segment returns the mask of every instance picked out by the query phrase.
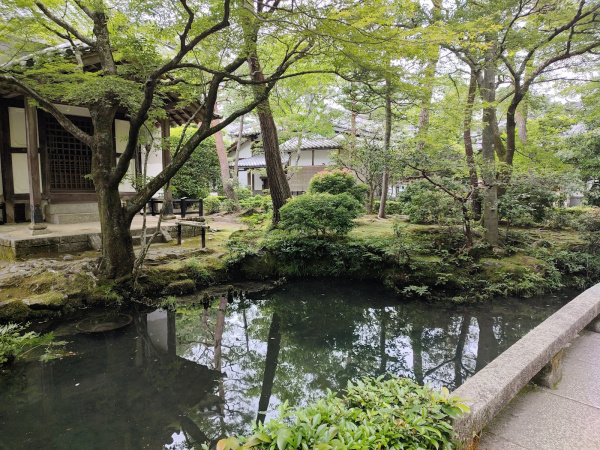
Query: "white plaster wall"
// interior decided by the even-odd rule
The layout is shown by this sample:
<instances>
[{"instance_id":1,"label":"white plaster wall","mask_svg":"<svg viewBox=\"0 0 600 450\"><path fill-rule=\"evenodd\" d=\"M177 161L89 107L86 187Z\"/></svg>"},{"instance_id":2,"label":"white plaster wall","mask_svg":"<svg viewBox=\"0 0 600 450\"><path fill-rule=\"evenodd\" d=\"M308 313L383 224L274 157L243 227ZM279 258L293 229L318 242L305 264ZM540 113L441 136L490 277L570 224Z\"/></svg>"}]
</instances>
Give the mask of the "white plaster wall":
<instances>
[{"instance_id":1,"label":"white plaster wall","mask_svg":"<svg viewBox=\"0 0 600 450\"><path fill-rule=\"evenodd\" d=\"M247 187L248 180L247 171L245 170L238 170L238 183L240 187Z\"/></svg>"},{"instance_id":2,"label":"white plaster wall","mask_svg":"<svg viewBox=\"0 0 600 450\"><path fill-rule=\"evenodd\" d=\"M254 184L254 190L258 191L262 191L263 181L260 177L260 172L259 174L258 171L253 174Z\"/></svg>"},{"instance_id":3,"label":"white plaster wall","mask_svg":"<svg viewBox=\"0 0 600 450\"><path fill-rule=\"evenodd\" d=\"M23 153L12 153L13 178L14 192L16 194L29 194L28 170L27 159L27 154Z\"/></svg>"},{"instance_id":4,"label":"white plaster wall","mask_svg":"<svg viewBox=\"0 0 600 450\"><path fill-rule=\"evenodd\" d=\"M311 150L307 150L305 151L301 151L300 157L298 160L298 166L308 166L312 165L312 152ZM295 165L295 156L292 152L291 159L291 163Z\"/></svg>"},{"instance_id":5,"label":"white plaster wall","mask_svg":"<svg viewBox=\"0 0 600 450\"><path fill-rule=\"evenodd\" d=\"M122 153L125 149L127 143L129 128L129 122L121 120L115 120L115 145L117 153ZM131 160L129 166L129 168L119 187L119 191L123 193L130 193L135 192L132 182L132 180L135 175L135 161Z\"/></svg>"},{"instance_id":6,"label":"white plaster wall","mask_svg":"<svg viewBox=\"0 0 600 450\"><path fill-rule=\"evenodd\" d=\"M331 159L329 158L330 150L315 150L315 154L314 165L331 165L332 163Z\"/></svg>"},{"instance_id":7,"label":"white plaster wall","mask_svg":"<svg viewBox=\"0 0 600 450\"><path fill-rule=\"evenodd\" d=\"M252 152L251 145L252 147L252 142L248 141L245 142L244 141L240 147L240 151L239 158L241 159L248 158L252 157ZM235 152L233 152L233 156L235 156Z\"/></svg>"},{"instance_id":8,"label":"white plaster wall","mask_svg":"<svg viewBox=\"0 0 600 450\"><path fill-rule=\"evenodd\" d=\"M130 125L128 121L120 120L115 120L115 127L116 149L116 153L123 153L126 147Z\"/></svg>"},{"instance_id":9,"label":"white plaster wall","mask_svg":"<svg viewBox=\"0 0 600 450\"><path fill-rule=\"evenodd\" d=\"M9 121L10 137L10 143L11 147L16 148L26 148L26 138L25 117L24 108L19 108L9 107L8 110Z\"/></svg>"}]
</instances>

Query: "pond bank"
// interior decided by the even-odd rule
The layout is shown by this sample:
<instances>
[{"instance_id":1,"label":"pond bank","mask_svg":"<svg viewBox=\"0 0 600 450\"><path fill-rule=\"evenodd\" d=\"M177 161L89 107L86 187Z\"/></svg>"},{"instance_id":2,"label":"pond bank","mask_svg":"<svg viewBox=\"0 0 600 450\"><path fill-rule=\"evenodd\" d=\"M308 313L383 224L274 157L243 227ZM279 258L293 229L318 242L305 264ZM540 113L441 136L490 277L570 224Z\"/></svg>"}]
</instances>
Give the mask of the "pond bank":
<instances>
[{"instance_id":1,"label":"pond bank","mask_svg":"<svg viewBox=\"0 0 600 450\"><path fill-rule=\"evenodd\" d=\"M446 300L455 303L470 303L498 296L527 296L565 288L582 289L600 278L600 257L591 250L582 235L572 230L524 229L511 231L511 243L501 250L489 248L479 241L468 251L461 247L460 231L447 227L412 225L393 220L382 220L366 216L357 221L358 225L348 237L319 239L292 234L278 230L268 233L258 229L248 229L244 224L221 221L211 223L207 249L199 249L199 238L186 239L181 247L163 243L152 247L149 259L135 289L100 280L95 271L98 254L90 251L77 256L66 255L59 259L44 259L15 263L11 270L18 271L24 265L30 268L28 273L4 279L0 292L0 322L40 319L65 313L77 308L96 306L116 306L134 299L144 303L159 304L172 296L179 296L210 288L205 295L212 297L225 293L228 285L235 282L234 290L242 291L267 289L282 279L317 278L340 278L377 281L404 297L414 297L426 300Z\"/></svg>"}]
</instances>

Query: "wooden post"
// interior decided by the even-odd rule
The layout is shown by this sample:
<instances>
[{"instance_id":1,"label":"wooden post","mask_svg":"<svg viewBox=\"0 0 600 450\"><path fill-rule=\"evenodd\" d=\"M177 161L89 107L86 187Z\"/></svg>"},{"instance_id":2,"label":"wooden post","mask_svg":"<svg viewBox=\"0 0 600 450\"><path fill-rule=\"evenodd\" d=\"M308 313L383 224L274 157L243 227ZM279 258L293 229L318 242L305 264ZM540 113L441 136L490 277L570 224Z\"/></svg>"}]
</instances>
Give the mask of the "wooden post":
<instances>
[{"instance_id":1,"label":"wooden post","mask_svg":"<svg viewBox=\"0 0 600 450\"><path fill-rule=\"evenodd\" d=\"M185 218L187 211L187 199L186 197L182 197L180 201L180 212L181 218Z\"/></svg>"},{"instance_id":2,"label":"wooden post","mask_svg":"<svg viewBox=\"0 0 600 450\"><path fill-rule=\"evenodd\" d=\"M206 229L207 228L203 227L201 229L201 248L205 248L206 246Z\"/></svg>"},{"instance_id":3,"label":"wooden post","mask_svg":"<svg viewBox=\"0 0 600 450\"><path fill-rule=\"evenodd\" d=\"M181 245L182 241L182 226L181 224L177 224L177 245Z\"/></svg>"},{"instance_id":4,"label":"wooden post","mask_svg":"<svg viewBox=\"0 0 600 450\"><path fill-rule=\"evenodd\" d=\"M29 186L29 196L31 220L29 227L32 234L40 234L46 232L47 225L44 221L41 206L41 190L39 161L38 144L37 117L37 111L35 106L31 104L28 98L25 98L24 107L25 105L25 115L26 137L28 170Z\"/></svg>"},{"instance_id":5,"label":"wooden post","mask_svg":"<svg viewBox=\"0 0 600 450\"><path fill-rule=\"evenodd\" d=\"M162 157L162 161L163 169L169 164L171 160L170 147L167 140L170 136L170 123L168 118L160 121L161 129L161 136L163 140ZM164 189L163 218L169 220L175 218L173 211L173 199L171 187L171 182L169 181Z\"/></svg>"}]
</instances>

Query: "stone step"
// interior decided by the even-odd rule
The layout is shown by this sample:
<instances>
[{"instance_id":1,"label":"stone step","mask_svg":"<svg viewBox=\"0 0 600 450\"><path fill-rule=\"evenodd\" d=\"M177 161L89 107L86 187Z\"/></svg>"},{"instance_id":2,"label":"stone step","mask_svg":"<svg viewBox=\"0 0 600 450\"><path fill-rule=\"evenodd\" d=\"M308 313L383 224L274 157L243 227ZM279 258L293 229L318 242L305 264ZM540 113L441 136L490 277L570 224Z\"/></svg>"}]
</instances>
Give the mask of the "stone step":
<instances>
[{"instance_id":1,"label":"stone step","mask_svg":"<svg viewBox=\"0 0 600 450\"><path fill-rule=\"evenodd\" d=\"M85 203L69 203L47 204L45 210L46 214L54 215L63 214L73 214L98 213L98 206L96 202L87 202Z\"/></svg>"},{"instance_id":2,"label":"stone step","mask_svg":"<svg viewBox=\"0 0 600 450\"><path fill-rule=\"evenodd\" d=\"M100 218L98 212L92 213L86 213L64 214L46 214L46 221L50 223L57 224L71 224L80 223L95 222L99 222Z\"/></svg>"}]
</instances>

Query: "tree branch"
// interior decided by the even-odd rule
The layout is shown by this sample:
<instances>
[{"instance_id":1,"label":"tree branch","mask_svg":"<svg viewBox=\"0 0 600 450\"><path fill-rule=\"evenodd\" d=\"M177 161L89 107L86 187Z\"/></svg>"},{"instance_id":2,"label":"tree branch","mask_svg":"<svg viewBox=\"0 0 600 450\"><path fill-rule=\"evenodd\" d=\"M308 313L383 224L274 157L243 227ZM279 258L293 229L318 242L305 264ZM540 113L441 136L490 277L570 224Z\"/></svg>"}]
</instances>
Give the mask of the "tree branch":
<instances>
[{"instance_id":1,"label":"tree branch","mask_svg":"<svg viewBox=\"0 0 600 450\"><path fill-rule=\"evenodd\" d=\"M61 126L75 137L87 145L92 146L92 136L84 132L71 121L50 102L33 89L28 86L19 80L9 75L0 73L0 80L16 87L21 93L34 99L40 106L51 114L59 122Z\"/></svg>"},{"instance_id":2,"label":"tree branch","mask_svg":"<svg viewBox=\"0 0 600 450\"><path fill-rule=\"evenodd\" d=\"M34 4L41 10L43 14L59 26L75 36L78 39L91 47L95 47L95 41L87 37L74 27L65 21L55 15L42 3L38 1Z\"/></svg>"}]
</instances>

